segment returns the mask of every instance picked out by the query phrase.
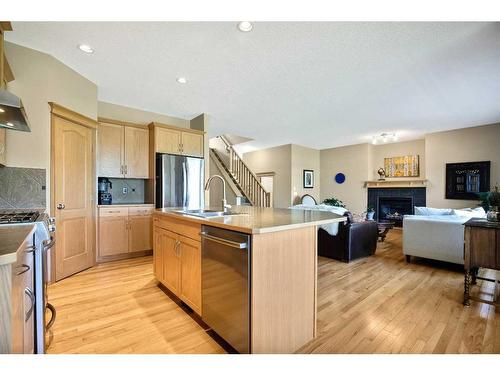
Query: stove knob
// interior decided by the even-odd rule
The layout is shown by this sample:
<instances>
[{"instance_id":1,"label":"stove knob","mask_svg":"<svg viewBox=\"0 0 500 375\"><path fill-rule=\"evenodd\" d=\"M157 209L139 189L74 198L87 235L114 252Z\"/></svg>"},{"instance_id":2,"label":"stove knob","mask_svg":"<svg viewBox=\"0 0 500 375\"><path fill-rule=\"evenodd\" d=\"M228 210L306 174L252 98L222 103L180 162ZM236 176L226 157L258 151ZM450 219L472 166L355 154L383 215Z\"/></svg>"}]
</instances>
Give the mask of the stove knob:
<instances>
[{"instance_id":1,"label":"stove knob","mask_svg":"<svg viewBox=\"0 0 500 375\"><path fill-rule=\"evenodd\" d=\"M55 220L56 221L55 217L49 217L48 219L48 223L51 224L55 224Z\"/></svg>"},{"instance_id":2,"label":"stove knob","mask_svg":"<svg viewBox=\"0 0 500 375\"><path fill-rule=\"evenodd\" d=\"M49 224L48 227L48 231L51 232L55 232L56 228L55 225L51 224Z\"/></svg>"}]
</instances>

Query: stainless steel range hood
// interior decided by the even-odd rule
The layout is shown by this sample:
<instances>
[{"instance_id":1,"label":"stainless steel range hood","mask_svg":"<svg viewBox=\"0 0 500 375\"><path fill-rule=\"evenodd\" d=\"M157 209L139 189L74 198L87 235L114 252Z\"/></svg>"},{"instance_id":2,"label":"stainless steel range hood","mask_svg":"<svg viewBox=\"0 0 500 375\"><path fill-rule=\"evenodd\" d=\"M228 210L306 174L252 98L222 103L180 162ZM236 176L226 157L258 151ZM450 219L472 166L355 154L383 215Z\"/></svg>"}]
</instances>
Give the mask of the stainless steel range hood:
<instances>
[{"instance_id":1,"label":"stainless steel range hood","mask_svg":"<svg viewBox=\"0 0 500 375\"><path fill-rule=\"evenodd\" d=\"M16 130L30 132L30 128L29 124L22 102L20 98L4 89L0 89L0 127L2 127L11 130Z\"/></svg>"}]
</instances>

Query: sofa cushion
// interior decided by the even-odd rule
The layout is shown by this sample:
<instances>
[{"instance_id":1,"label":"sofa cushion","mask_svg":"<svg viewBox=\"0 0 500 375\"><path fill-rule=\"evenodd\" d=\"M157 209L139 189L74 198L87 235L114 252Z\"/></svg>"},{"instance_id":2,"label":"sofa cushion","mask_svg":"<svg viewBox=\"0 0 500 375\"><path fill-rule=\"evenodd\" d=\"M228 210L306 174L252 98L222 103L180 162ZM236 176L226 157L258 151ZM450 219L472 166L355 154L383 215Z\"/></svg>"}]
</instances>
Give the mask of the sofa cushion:
<instances>
[{"instance_id":1,"label":"sofa cushion","mask_svg":"<svg viewBox=\"0 0 500 375\"><path fill-rule=\"evenodd\" d=\"M436 215L452 215L452 213L453 209L444 209L428 207L419 207L415 206L414 209L415 215L421 215L425 216Z\"/></svg>"},{"instance_id":2,"label":"sofa cushion","mask_svg":"<svg viewBox=\"0 0 500 375\"><path fill-rule=\"evenodd\" d=\"M486 217L486 213L482 207L477 207L479 208L471 209L457 209L453 210L453 215L462 216L460 217L477 218L484 218Z\"/></svg>"}]
</instances>

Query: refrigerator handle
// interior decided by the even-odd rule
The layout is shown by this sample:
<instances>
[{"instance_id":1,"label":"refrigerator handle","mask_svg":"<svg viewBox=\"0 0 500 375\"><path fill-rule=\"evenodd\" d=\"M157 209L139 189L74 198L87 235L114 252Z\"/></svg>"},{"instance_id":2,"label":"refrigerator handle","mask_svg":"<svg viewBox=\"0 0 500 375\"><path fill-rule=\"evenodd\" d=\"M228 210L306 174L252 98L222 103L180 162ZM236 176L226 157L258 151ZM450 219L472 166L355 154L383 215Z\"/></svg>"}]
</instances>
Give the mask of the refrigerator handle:
<instances>
[{"instance_id":1,"label":"refrigerator handle","mask_svg":"<svg viewBox=\"0 0 500 375\"><path fill-rule=\"evenodd\" d=\"M187 185L188 181L187 174L186 163L184 162L182 163L183 169L183 207L186 207L187 203Z\"/></svg>"}]
</instances>

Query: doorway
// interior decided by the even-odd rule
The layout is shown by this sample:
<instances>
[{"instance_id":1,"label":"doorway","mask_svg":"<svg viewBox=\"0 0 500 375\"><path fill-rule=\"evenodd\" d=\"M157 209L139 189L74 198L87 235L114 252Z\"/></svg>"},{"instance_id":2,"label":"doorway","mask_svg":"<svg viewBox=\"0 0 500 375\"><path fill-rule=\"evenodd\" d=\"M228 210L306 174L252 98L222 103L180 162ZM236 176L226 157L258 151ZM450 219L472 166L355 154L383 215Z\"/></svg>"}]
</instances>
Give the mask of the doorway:
<instances>
[{"instance_id":1,"label":"doorway","mask_svg":"<svg viewBox=\"0 0 500 375\"><path fill-rule=\"evenodd\" d=\"M54 280L57 281L93 266L95 257L95 139L97 122L58 105L51 102L51 214L56 218L55 249L55 259L52 259Z\"/></svg>"},{"instance_id":2,"label":"doorway","mask_svg":"<svg viewBox=\"0 0 500 375\"><path fill-rule=\"evenodd\" d=\"M270 203L271 207L274 207L274 179L275 173L273 172L268 172L266 173L258 173L257 176L261 184L266 191L266 192L270 193Z\"/></svg>"}]
</instances>

